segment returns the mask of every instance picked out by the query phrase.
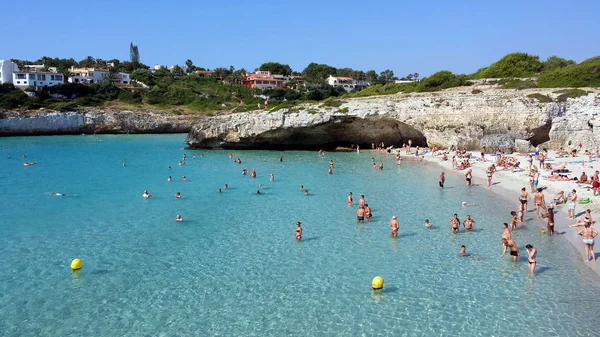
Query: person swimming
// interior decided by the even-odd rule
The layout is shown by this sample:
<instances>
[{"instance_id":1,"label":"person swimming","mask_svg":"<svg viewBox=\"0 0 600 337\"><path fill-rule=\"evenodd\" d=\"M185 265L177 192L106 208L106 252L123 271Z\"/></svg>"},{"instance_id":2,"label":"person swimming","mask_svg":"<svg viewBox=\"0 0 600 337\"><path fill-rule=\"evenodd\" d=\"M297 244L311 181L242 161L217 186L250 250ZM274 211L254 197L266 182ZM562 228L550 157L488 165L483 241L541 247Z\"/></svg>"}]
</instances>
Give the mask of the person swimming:
<instances>
[{"instance_id":1,"label":"person swimming","mask_svg":"<svg viewBox=\"0 0 600 337\"><path fill-rule=\"evenodd\" d=\"M230 188L229 187L228 184L225 184L224 187L226 189Z\"/></svg>"},{"instance_id":2,"label":"person swimming","mask_svg":"<svg viewBox=\"0 0 600 337\"><path fill-rule=\"evenodd\" d=\"M302 185L300 185L300 190L304 190L304 186Z\"/></svg>"},{"instance_id":3,"label":"person swimming","mask_svg":"<svg viewBox=\"0 0 600 337\"><path fill-rule=\"evenodd\" d=\"M476 205L475 203L469 204L467 202L463 201L462 204L463 207L472 206L476 206Z\"/></svg>"},{"instance_id":4,"label":"person swimming","mask_svg":"<svg viewBox=\"0 0 600 337\"><path fill-rule=\"evenodd\" d=\"M425 219L425 221L424 226L428 228L429 228L433 227L433 223L430 222L429 219Z\"/></svg>"},{"instance_id":5,"label":"person swimming","mask_svg":"<svg viewBox=\"0 0 600 337\"><path fill-rule=\"evenodd\" d=\"M466 251L466 247L465 245L461 245L458 255L459 254L460 256L467 257L471 254L468 254Z\"/></svg>"},{"instance_id":6,"label":"person swimming","mask_svg":"<svg viewBox=\"0 0 600 337\"><path fill-rule=\"evenodd\" d=\"M142 195L142 197L146 199L151 198L151 194L148 194L150 193L146 190L145 189Z\"/></svg>"},{"instance_id":7,"label":"person swimming","mask_svg":"<svg viewBox=\"0 0 600 337\"><path fill-rule=\"evenodd\" d=\"M181 193L180 192L176 192L175 197L176 199L180 199L181 197Z\"/></svg>"},{"instance_id":8,"label":"person swimming","mask_svg":"<svg viewBox=\"0 0 600 337\"><path fill-rule=\"evenodd\" d=\"M46 192L47 195L58 196L65 196L67 195L62 193L56 192Z\"/></svg>"},{"instance_id":9,"label":"person swimming","mask_svg":"<svg viewBox=\"0 0 600 337\"><path fill-rule=\"evenodd\" d=\"M171 182L172 181L172 177L170 176L169 175L168 182Z\"/></svg>"},{"instance_id":10,"label":"person swimming","mask_svg":"<svg viewBox=\"0 0 600 337\"><path fill-rule=\"evenodd\" d=\"M258 190L257 189L256 194L260 194L260 190Z\"/></svg>"},{"instance_id":11,"label":"person swimming","mask_svg":"<svg viewBox=\"0 0 600 337\"><path fill-rule=\"evenodd\" d=\"M179 214L177 214L176 218L176 222L183 222L182 216Z\"/></svg>"},{"instance_id":12,"label":"person swimming","mask_svg":"<svg viewBox=\"0 0 600 337\"><path fill-rule=\"evenodd\" d=\"M258 188L263 188L263 186L264 185L260 184L259 183Z\"/></svg>"},{"instance_id":13,"label":"person swimming","mask_svg":"<svg viewBox=\"0 0 600 337\"><path fill-rule=\"evenodd\" d=\"M187 180L186 176L183 176L182 179L182 181L187 181Z\"/></svg>"},{"instance_id":14,"label":"person swimming","mask_svg":"<svg viewBox=\"0 0 600 337\"><path fill-rule=\"evenodd\" d=\"M219 193L222 193L222 189L220 188L219 187L217 192Z\"/></svg>"},{"instance_id":15,"label":"person swimming","mask_svg":"<svg viewBox=\"0 0 600 337\"><path fill-rule=\"evenodd\" d=\"M308 189L305 189L304 191L304 195L307 196L309 195L309 193Z\"/></svg>"},{"instance_id":16,"label":"person swimming","mask_svg":"<svg viewBox=\"0 0 600 337\"><path fill-rule=\"evenodd\" d=\"M274 175L272 172L270 175L270 179L269 177L270 181L274 181Z\"/></svg>"}]
</instances>

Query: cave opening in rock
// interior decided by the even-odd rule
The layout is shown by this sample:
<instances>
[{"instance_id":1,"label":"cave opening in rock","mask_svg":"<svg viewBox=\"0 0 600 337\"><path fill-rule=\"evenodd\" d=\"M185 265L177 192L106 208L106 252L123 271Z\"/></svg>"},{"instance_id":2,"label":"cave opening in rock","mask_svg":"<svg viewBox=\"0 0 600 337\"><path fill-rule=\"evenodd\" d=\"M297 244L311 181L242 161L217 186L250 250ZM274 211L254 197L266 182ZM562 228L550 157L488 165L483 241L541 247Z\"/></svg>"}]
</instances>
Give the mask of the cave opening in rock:
<instances>
[{"instance_id":1,"label":"cave opening in rock","mask_svg":"<svg viewBox=\"0 0 600 337\"><path fill-rule=\"evenodd\" d=\"M241 139L240 142L221 144L223 148L267 149L278 150L334 150L338 148L351 148L357 145L364 149L370 149L373 143L377 145L383 142L386 147L392 145L399 147L411 140L413 146L427 146L427 138L412 126L394 119L376 116L371 116L363 118L344 116L329 122L316 125L311 127L293 128L282 128L266 132L247 139Z\"/></svg>"}]
</instances>

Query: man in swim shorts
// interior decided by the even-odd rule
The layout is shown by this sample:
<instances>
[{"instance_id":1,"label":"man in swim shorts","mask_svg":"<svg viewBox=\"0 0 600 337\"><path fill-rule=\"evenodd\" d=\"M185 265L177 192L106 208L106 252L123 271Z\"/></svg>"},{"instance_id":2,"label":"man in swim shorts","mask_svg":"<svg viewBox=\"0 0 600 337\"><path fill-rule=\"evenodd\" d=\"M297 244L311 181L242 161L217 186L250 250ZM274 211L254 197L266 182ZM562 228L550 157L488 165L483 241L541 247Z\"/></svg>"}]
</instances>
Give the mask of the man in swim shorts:
<instances>
[{"instance_id":1,"label":"man in swim shorts","mask_svg":"<svg viewBox=\"0 0 600 337\"><path fill-rule=\"evenodd\" d=\"M508 240L512 239L512 234L509 228L507 227L510 226L506 223L504 223L503 226L502 239L506 239Z\"/></svg>"},{"instance_id":2,"label":"man in swim shorts","mask_svg":"<svg viewBox=\"0 0 600 337\"><path fill-rule=\"evenodd\" d=\"M577 200L577 196L576 191L577 190L573 189L568 199L569 200L568 209L568 215L569 219L574 219L575 217L575 209Z\"/></svg>"},{"instance_id":3,"label":"man in swim shorts","mask_svg":"<svg viewBox=\"0 0 600 337\"><path fill-rule=\"evenodd\" d=\"M466 184L467 186L471 186L472 182L472 169L469 169L465 175L466 179Z\"/></svg>"},{"instance_id":4,"label":"man in swim shorts","mask_svg":"<svg viewBox=\"0 0 600 337\"><path fill-rule=\"evenodd\" d=\"M357 222L364 222L365 215L364 206L359 206L359 208L356 213Z\"/></svg>"},{"instance_id":5,"label":"man in swim shorts","mask_svg":"<svg viewBox=\"0 0 600 337\"><path fill-rule=\"evenodd\" d=\"M599 178L600 171L595 171L595 172L592 178L593 195L596 196L600 194L600 176Z\"/></svg>"},{"instance_id":6,"label":"man in swim shorts","mask_svg":"<svg viewBox=\"0 0 600 337\"><path fill-rule=\"evenodd\" d=\"M520 256L518 248L516 243L511 239L502 239L503 248L503 252L501 256L502 258L505 254L508 247L510 251L510 256L513 261L516 262L518 257L519 256Z\"/></svg>"},{"instance_id":7,"label":"man in swim shorts","mask_svg":"<svg viewBox=\"0 0 600 337\"><path fill-rule=\"evenodd\" d=\"M394 215L390 221L390 231L391 229L390 235L393 237L397 237L397 235L399 228L399 223L396 216Z\"/></svg>"},{"instance_id":8,"label":"man in swim shorts","mask_svg":"<svg viewBox=\"0 0 600 337\"><path fill-rule=\"evenodd\" d=\"M445 172L441 172L439 179L439 187L443 188L444 187L445 179Z\"/></svg>"}]
</instances>

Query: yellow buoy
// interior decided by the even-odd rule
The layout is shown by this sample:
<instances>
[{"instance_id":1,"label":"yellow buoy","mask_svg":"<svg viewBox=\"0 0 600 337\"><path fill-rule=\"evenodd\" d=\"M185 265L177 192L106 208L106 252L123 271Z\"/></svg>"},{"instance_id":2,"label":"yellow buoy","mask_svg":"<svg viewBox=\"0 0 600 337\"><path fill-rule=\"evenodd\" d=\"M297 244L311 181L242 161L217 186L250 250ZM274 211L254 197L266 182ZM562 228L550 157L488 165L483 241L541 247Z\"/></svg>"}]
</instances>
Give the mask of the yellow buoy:
<instances>
[{"instance_id":1,"label":"yellow buoy","mask_svg":"<svg viewBox=\"0 0 600 337\"><path fill-rule=\"evenodd\" d=\"M378 276L377 276L373 278L372 283L372 288L375 290L382 289L384 285L384 281L382 277Z\"/></svg>"},{"instance_id":2,"label":"yellow buoy","mask_svg":"<svg viewBox=\"0 0 600 337\"><path fill-rule=\"evenodd\" d=\"M76 258L72 260L71 265L71 269L74 270L78 270L82 268L82 263L81 259L77 258Z\"/></svg>"}]
</instances>

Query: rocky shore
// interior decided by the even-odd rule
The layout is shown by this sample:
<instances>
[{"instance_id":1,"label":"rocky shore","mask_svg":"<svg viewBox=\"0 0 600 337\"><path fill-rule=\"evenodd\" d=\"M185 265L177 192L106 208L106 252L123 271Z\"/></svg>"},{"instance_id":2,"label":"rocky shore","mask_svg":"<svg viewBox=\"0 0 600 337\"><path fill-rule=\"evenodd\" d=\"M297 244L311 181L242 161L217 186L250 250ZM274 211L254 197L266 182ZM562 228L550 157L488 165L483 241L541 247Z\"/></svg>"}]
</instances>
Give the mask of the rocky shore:
<instances>
[{"instance_id":1,"label":"rocky shore","mask_svg":"<svg viewBox=\"0 0 600 337\"><path fill-rule=\"evenodd\" d=\"M197 116L171 114L142 111L114 111L92 110L84 113L76 112L0 112L0 136L45 135L79 134L84 133L184 133L189 132L192 126L197 120Z\"/></svg>"},{"instance_id":2,"label":"rocky shore","mask_svg":"<svg viewBox=\"0 0 600 337\"><path fill-rule=\"evenodd\" d=\"M275 111L263 110L204 118L196 123L185 140L191 148L280 149L333 149L357 144L364 148L376 143L400 145L412 139L413 145L446 147L455 143L473 150L485 145L490 149L525 152L540 144L552 148L566 145L570 141L593 145L587 148L600 146L600 97L598 89L586 89L588 94L577 98L558 99L560 89L530 89L524 90L502 89L491 86L471 86L430 93L414 93L338 100L335 104L311 103Z\"/></svg>"}]
</instances>

